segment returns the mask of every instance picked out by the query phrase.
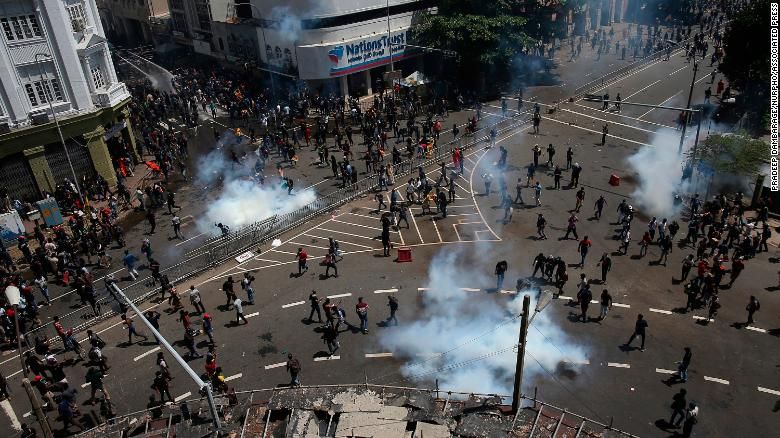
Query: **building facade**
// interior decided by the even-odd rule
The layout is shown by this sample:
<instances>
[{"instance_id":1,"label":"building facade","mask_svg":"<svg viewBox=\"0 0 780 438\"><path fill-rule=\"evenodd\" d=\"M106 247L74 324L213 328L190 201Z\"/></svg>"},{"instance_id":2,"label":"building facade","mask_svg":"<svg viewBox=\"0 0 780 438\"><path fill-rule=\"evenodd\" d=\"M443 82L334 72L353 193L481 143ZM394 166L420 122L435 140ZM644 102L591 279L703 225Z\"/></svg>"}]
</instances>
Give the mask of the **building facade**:
<instances>
[{"instance_id":1,"label":"building facade","mask_svg":"<svg viewBox=\"0 0 780 438\"><path fill-rule=\"evenodd\" d=\"M251 62L260 68L276 74L306 81L311 87L360 95L370 94L373 85L392 64L396 70L403 70L407 75L417 68L417 64L404 62L419 53L405 46L409 39L409 30L418 15L433 10L436 1L427 0L200 0L192 2L193 6L200 2L208 3L212 20L208 34L201 29L194 32L194 51L230 61ZM178 21L174 5L182 0L170 0L172 19L191 27L194 15L183 8ZM197 36L205 38L197 42Z\"/></svg>"},{"instance_id":2,"label":"building facade","mask_svg":"<svg viewBox=\"0 0 780 438\"><path fill-rule=\"evenodd\" d=\"M74 179L66 158L66 146L77 177L100 175L111 183L115 183L114 158L109 151L108 143L135 146L126 106L131 96L124 84L118 81L96 5L95 0L0 0L0 144L0 187L16 199L40 200L44 192L51 192L66 179ZM65 147L54 122L55 114L64 139Z\"/></svg>"},{"instance_id":3,"label":"building facade","mask_svg":"<svg viewBox=\"0 0 780 438\"><path fill-rule=\"evenodd\" d=\"M97 7L107 36L113 41L120 41L125 44L132 47L142 44L154 44L154 33L152 27L152 20L167 17L169 13L167 0L97 0Z\"/></svg>"}]
</instances>

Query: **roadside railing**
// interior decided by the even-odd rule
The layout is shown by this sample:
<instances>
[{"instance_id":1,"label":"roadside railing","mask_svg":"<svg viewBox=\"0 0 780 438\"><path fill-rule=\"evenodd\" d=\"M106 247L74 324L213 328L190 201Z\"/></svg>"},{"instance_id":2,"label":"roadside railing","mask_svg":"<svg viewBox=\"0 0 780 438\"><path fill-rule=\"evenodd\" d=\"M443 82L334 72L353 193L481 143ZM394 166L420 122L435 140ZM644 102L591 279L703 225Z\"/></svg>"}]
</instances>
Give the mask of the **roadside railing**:
<instances>
[{"instance_id":1,"label":"roadside railing","mask_svg":"<svg viewBox=\"0 0 780 438\"><path fill-rule=\"evenodd\" d=\"M176 285L224 262L252 248L274 239L322 214L331 212L336 208L366 193L378 189L378 175L371 175L352 184L326 195L296 210L274 216L241 228L215 240L210 245L202 246L180 262L161 270L159 275L166 275L172 284ZM444 143L437 143L430 154L421 159L414 157L398 164L395 168L396 179L407 176L420 166L425 167L448 160L455 146L460 146L463 151L488 143L491 128L495 127L498 134L517 128L529 121L526 116L530 111L513 118L503 118L476 131L473 135ZM58 316L63 326L78 332L117 315L123 310L116 299L107 291L97 301L97 313L88 305ZM162 297L160 285L153 282L152 276L145 276L121 288L130 300L138 304L158 294ZM49 322L25 333L29 345L33 345L31 339L45 335L53 342L60 342L52 322Z\"/></svg>"}]
</instances>

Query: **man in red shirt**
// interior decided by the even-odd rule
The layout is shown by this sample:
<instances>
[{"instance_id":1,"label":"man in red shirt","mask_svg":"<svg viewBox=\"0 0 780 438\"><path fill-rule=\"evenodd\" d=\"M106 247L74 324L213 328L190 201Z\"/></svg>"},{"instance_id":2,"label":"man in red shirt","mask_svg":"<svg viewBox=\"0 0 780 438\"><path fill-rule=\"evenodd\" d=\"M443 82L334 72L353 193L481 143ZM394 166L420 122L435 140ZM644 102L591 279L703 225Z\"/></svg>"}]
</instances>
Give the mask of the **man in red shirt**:
<instances>
[{"instance_id":1,"label":"man in red shirt","mask_svg":"<svg viewBox=\"0 0 780 438\"><path fill-rule=\"evenodd\" d=\"M298 275L301 276L303 272L308 271L307 260L308 255L302 247L299 247L296 256L298 260Z\"/></svg>"},{"instance_id":2,"label":"man in red shirt","mask_svg":"<svg viewBox=\"0 0 780 438\"><path fill-rule=\"evenodd\" d=\"M589 236L585 236L579 243L578 248L581 256L581 260L580 267L584 267L584 262L590 247L592 246L592 241L587 237Z\"/></svg>"},{"instance_id":3,"label":"man in red shirt","mask_svg":"<svg viewBox=\"0 0 780 438\"><path fill-rule=\"evenodd\" d=\"M363 333L366 334L368 333L368 321L367 314L369 307L369 305L363 301L363 297L359 297L356 306L356 312L360 320L360 328Z\"/></svg>"}]
</instances>

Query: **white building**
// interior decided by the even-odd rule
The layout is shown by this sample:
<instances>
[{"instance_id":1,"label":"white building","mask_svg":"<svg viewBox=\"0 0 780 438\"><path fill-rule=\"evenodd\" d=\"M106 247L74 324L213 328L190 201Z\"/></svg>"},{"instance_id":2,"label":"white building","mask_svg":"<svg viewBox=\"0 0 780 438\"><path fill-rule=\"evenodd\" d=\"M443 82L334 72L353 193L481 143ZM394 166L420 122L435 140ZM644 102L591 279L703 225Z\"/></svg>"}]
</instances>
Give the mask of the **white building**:
<instances>
[{"instance_id":1,"label":"white building","mask_svg":"<svg viewBox=\"0 0 780 438\"><path fill-rule=\"evenodd\" d=\"M125 85L118 81L96 5L94 0L0 0L0 125L0 184L17 197L35 198L43 191L50 191L71 173L63 158L64 150L52 120L51 108L55 112L79 176L97 172L110 181L116 180L106 141L105 131L121 136L124 142L133 142L124 109L130 97Z\"/></svg>"},{"instance_id":2,"label":"white building","mask_svg":"<svg viewBox=\"0 0 780 438\"><path fill-rule=\"evenodd\" d=\"M436 1L423 0L210 0L213 40L210 48L212 55L231 60L260 60L259 64L306 81L314 87L322 86L355 94L370 94L372 85L389 69L391 58L396 70L403 69L408 75L416 67L403 62L419 53L403 45L409 41L409 30L416 16L433 8Z\"/></svg>"}]
</instances>

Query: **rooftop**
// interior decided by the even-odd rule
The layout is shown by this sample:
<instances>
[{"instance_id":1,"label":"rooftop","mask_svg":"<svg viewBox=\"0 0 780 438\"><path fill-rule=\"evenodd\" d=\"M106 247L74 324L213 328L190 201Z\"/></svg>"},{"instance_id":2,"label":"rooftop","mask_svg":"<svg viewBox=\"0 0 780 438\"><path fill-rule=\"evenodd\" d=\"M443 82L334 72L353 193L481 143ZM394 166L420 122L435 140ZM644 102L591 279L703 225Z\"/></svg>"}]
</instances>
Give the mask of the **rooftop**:
<instances>
[{"instance_id":1,"label":"rooftop","mask_svg":"<svg viewBox=\"0 0 780 438\"><path fill-rule=\"evenodd\" d=\"M411 388L370 385L336 385L290 388L286 387L242 392L217 398L224 436L231 437L367 437L384 438L495 437L636 437L630 434L534 399L524 397L523 406L516 414L512 413L508 396L470 394ZM168 436L200 438L214 435L206 399L194 399L164 408L164 414L155 418L147 410L116 418L78 436L83 437L164 437Z\"/></svg>"}]
</instances>

